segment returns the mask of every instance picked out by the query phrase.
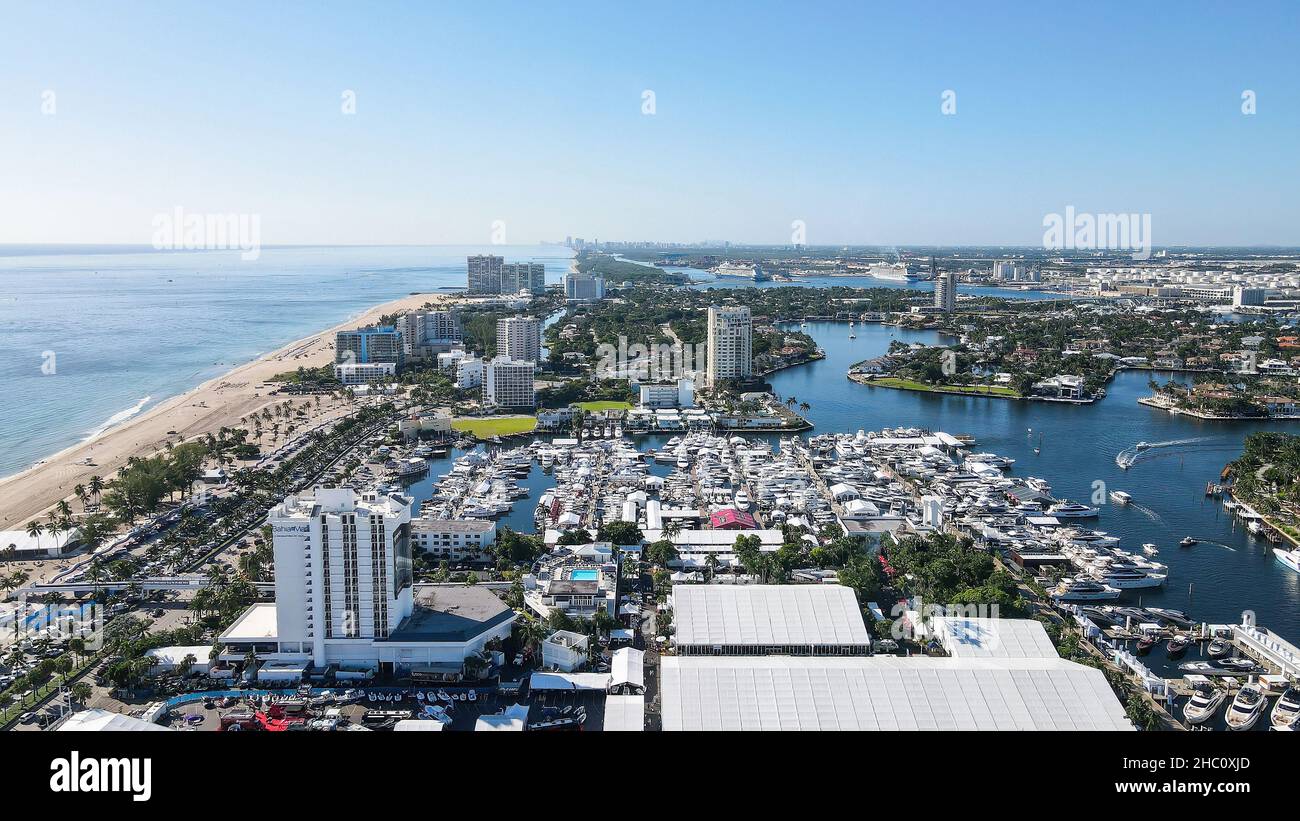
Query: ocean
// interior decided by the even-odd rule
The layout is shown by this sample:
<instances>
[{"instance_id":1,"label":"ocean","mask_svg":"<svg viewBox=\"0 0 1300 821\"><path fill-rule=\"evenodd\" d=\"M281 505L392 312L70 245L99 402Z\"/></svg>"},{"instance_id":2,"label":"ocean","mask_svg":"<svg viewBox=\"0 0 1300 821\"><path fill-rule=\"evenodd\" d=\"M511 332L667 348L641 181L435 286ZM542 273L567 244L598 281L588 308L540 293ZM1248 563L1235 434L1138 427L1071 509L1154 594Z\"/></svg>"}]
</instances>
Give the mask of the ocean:
<instances>
[{"instance_id":1,"label":"ocean","mask_svg":"<svg viewBox=\"0 0 1300 821\"><path fill-rule=\"evenodd\" d=\"M415 293L465 286L466 255L494 253L515 261L544 262L549 282L560 282L573 253L563 246L299 247L264 248L258 261L243 262L238 251L159 251L137 246L47 246L13 245L0 247L0 345L8 354L0 359L0 476L8 476L267 352L358 315L374 305Z\"/></svg>"}]
</instances>

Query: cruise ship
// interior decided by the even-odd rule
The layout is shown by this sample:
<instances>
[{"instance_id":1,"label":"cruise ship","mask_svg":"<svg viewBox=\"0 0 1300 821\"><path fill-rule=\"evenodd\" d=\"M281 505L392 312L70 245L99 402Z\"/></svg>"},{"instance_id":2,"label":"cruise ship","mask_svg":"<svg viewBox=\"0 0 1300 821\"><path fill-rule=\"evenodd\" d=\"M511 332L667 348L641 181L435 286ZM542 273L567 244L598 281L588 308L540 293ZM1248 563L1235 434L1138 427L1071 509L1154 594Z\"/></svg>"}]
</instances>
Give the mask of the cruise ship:
<instances>
[{"instance_id":1,"label":"cruise ship","mask_svg":"<svg viewBox=\"0 0 1300 821\"><path fill-rule=\"evenodd\" d=\"M925 279L923 275L912 270L904 263L895 264L879 264L871 266L869 273L875 279L900 282L919 281Z\"/></svg>"},{"instance_id":2,"label":"cruise ship","mask_svg":"<svg viewBox=\"0 0 1300 821\"><path fill-rule=\"evenodd\" d=\"M748 263L725 262L713 269L713 273L717 276L739 277L759 281L767 280L768 276L756 265Z\"/></svg>"}]
</instances>

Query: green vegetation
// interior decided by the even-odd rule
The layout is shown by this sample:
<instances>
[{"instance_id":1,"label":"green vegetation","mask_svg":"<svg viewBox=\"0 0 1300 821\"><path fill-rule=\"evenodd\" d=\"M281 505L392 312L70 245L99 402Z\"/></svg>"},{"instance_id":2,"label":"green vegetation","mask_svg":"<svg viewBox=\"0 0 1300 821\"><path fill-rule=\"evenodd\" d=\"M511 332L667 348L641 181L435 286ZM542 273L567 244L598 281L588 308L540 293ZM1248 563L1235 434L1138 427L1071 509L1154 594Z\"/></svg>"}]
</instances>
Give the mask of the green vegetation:
<instances>
[{"instance_id":1,"label":"green vegetation","mask_svg":"<svg viewBox=\"0 0 1300 821\"><path fill-rule=\"evenodd\" d=\"M1013 389L1002 386L986 385L969 385L943 384L929 385L913 380L894 377L878 377L863 383L872 386L914 391L945 393L960 393L1006 397L1011 398L1021 398L1021 394Z\"/></svg>"},{"instance_id":2,"label":"green vegetation","mask_svg":"<svg viewBox=\"0 0 1300 821\"><path fill-rule=\"evenodd\" d=\"M535 416L504 416L500 417L485 417L479 418L471 417L454 419L451 424L454 430L468 433L480 439L488 439L494 436L507 436L531 432L536 428L537 421Z\"/></svg>"},{"instance_id":3,"label":"green vegetation","mask_svg":"<svg viewBox=\"0 0 1300 821\"><path fill-rule=\"evenodd\" d=\"M684 275L669 273L660 268L619 260L610 255L584 250L577 253L576 262L579 271L603 277L611 285L636 284L657 284L680 285L689 283L689 278Z\"/></svg>"},{"instance_id":4,"label":"green vegetation","mask_svg":"<svg viewBox=\"0 0 1300 821\"><path fill-rule=\"evenodd\" d=\"M1271 523L1290 535L1294 534L1300 519L1300 436L1281 432L1257 431L1246 436L1242 456L1229 464L1225 472L1233 479L1232 494L1262 514L1272 517Z\"/></svg>"},{"instance_id":5,"label":"green vegetation","mask_svg":"<svg viewBox=\"0 0 1300 821\"><path fill-rule=\"evenodd\" d=\"M892 577L895 585L909 596L920 596L925 601L943 605L997 605L999 617L1021 617L1027 612L1027 604L1020 594L1016 579L1008 571L998 569L992 555L974 548L969 538L957 538L947 534L934 534L927 537L905 537L898 541L891 540L883 552L893 572Z\"/></svg>"},{"instance_id":6,"label":"green vegetation","mask_svg":"<svg viewBox=\"0 0 1300 821\"><path fill-rule=\"evenodd\" d=\"M601 412L611 410L629 410L633 407L630 402L622 401L602 400L604 401L585 401L576 403L579 408L585 412Z\"/></svg>"}]
</instances>

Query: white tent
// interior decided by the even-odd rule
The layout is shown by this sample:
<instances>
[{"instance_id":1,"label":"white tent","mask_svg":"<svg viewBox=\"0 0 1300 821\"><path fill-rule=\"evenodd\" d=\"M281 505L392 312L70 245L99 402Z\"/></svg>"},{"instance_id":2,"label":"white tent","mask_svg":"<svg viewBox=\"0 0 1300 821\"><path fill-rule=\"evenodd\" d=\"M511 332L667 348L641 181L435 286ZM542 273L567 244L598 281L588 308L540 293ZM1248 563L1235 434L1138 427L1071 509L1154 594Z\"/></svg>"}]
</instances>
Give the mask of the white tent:
<instances>
[{"instance_id":1,"label":"white tent","mask_svg":"<svg viewBox=\"0 0 1300 821\"><path fill-rule=\"evenodd\" d=\"M644 651L628 647L619 649L613 652L611 667L611 687L625 685L644 690Z\"/></svg>"},{"instance_id":2,"label":"white tent","mask_svg":"<svg viewBox=\"0 0 1300 821\"><path fill-rule=\"evenodd\" d=\"M843 501L851 499L857 499L861 496L856 489L845 483L837 483L829 488L830 492L836 501Z\"/></svg>"}]
</instances>

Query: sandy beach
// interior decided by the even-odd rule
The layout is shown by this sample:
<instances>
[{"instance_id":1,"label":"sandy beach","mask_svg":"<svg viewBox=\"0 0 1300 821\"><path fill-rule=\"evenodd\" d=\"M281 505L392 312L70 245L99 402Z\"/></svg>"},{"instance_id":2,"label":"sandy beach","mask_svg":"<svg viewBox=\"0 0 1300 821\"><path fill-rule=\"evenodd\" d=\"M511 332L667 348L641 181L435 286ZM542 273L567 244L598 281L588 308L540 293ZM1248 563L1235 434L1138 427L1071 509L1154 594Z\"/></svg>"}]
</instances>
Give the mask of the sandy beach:
<instances>
[{"instance_id":1,"label":"sandy beach","mask_svg":"<svg viewBox=\"0 0 1300 821\"><path fill-rule=\"evenodd\" d=\"M426 304L439 305L454 299L445 294L416 294L373 307L360 315L319 333L291 343L178 396L173 397L104 433L45 458L40 464L0 480L0 530L19 529L63 499L68 499L76 512L81 506L73 497L73 488L97 475L107 482L131 456L149 456L162 450L166 441L190 440L223 427L238 427L240 419L267 406L294 398L270 393L275 386L266 382L276 375L302 367L318 367L332 363L335 332L376 322L384 315L415 310ZM322 405L313 424L343 410ZM293 400L296 404L312 401L307 397Z\"/></svg>"}]
</instances>

